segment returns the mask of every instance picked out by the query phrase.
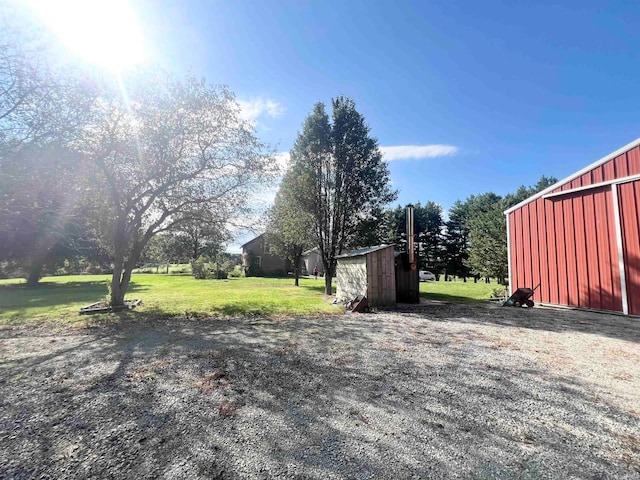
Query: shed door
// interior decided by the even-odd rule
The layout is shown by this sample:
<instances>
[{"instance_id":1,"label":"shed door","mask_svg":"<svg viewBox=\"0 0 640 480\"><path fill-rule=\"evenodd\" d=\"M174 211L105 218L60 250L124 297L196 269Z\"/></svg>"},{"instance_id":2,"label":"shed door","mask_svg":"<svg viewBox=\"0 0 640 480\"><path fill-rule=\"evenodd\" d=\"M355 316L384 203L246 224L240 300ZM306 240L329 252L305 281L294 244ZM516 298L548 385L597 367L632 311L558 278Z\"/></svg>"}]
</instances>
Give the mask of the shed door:
<instances>
[{"instance_id":1,"label":"shed door","mask_svg":"<svg viewBox=\"0 0 640 480\"><path fill-rule=\"evenodd\" d=\"M640 224L639 220L640 192L640 181L636 181L619 185L618 190L624 257L628 307L631 315L640 315Z\"/></svg>"}]
</instances>

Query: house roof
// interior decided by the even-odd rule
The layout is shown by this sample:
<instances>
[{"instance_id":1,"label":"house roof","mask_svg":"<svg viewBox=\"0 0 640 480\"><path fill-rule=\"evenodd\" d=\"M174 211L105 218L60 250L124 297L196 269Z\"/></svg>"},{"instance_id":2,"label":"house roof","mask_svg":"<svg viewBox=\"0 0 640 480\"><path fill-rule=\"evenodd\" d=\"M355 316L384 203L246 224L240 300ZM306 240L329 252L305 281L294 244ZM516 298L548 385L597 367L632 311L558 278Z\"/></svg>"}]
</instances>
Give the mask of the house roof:
<instances>
[{"instance_id":1,"label":"house roof","mask_svg":"<svg viewBox=\"0 0 640 480\"><path fill-rule=\"evenodd\" d=\"M504 211L504 214L508 214L537 199L551 192L561 186L575 179L605 163L621 155L627 151L640 145L640 137L634 141L597 161L577 172L563 179L552 185L517 204Z\"/></svg>"},{"instance_id":2,"label":"house roof","mask_svg":"<svg viewBox=\"0 0 640 480\"><path fill-rule=\"evenodd\" d=\"M241 248L244 248L245 246L250 244L254 242L264 236L264 233L263 233L254 238L250 240L244 244L241 245Z\"/></svg>"},{"instance_id":3,"label":"house roof","mask_svg":"<svg viewBox=\"0 0 640 480\"><path fill-rule=\"evenodd\" d=\"M351 251L337 256L336 258L344 258L361 256L380 250L390 247L393 247L393 245L386 245L385 245L363 248Z\"/></svg>"},{"instance_id":4,"label":"house roof","mask_svg":"<svg viewBox=\"0 0 640 480\"><path fill-rule=\"evenodd\" d=\"M303 252L303 256L306 255L311 254L309 253L319 252L319 251L318 247L315 247Z\"/></svg>"}]
</instances>

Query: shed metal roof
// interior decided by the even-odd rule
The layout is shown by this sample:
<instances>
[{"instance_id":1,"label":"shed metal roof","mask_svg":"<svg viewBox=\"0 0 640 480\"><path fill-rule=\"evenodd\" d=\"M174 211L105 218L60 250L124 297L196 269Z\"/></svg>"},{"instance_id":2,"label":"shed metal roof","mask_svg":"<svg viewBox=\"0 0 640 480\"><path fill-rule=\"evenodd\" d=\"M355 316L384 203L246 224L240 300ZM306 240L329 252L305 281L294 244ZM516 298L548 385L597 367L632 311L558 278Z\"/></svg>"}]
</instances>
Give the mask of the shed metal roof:
<instances>
[{"instance_id":1,"label":"shed metal roof","mask_svg":"<svg viewBox=\"0 0 640 480\"><path fill-rule=\"evenodd\" d=\"M352 257L363 256L367 254L393 246L394 245L386 245L385 245L363 248L347 252L343 254L337 256L336 258L345 258Z\"/></svg>"},{"instance_id":2,"label":"shed metal roof","mask_svg":"<svg viewBox=\"0 0 640 480\"><path fill-rule=\"evenodd\" d=\"M504 211L504 214L508 214L537 199L549 193L565 184L607 162L640 145L640 138L636 139L636 140L606 156L577 172L563 179L530 197Z\"/></svg>"}]
</instances>

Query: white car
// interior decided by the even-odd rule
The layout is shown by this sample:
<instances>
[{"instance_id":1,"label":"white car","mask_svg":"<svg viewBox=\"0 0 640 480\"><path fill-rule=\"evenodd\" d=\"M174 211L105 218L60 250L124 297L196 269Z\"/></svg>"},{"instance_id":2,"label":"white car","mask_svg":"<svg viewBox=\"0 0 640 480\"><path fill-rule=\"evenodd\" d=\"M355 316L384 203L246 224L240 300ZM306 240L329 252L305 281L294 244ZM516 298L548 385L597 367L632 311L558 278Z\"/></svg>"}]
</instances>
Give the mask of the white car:
<instances>
[{"instance_id":1,"label":"white car","mask_svg":"<svg viewBox=\"0 0 640 480\"><path fill-rule=\"evenodd\" d=\"M419 277L420 281L435 281L436 279L435 275L431 272L427 271L419 271Z\"/></svg>"}]
</instances>

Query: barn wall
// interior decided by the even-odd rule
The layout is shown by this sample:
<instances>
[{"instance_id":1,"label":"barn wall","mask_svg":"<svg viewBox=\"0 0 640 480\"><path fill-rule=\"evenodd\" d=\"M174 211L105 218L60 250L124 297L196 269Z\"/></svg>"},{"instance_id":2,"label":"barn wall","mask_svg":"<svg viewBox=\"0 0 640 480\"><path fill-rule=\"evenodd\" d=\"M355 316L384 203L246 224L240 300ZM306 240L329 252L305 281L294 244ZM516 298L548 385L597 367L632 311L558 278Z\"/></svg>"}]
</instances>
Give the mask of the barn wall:
<instances>
[{"instance_id":1,"label":"barn wall","mask_svg":"<svg viewBox=\"0 0 640 480\"><path fill-rule=\"evenodd\" d=\"M512 288L540 286L534 294L533 301L602 310L622 311L622 298L611 186L607 186L548 199L540 198L509 214L510 218Z\"/></svg>"},{"instance_id":2,"label":"barn wall","mask_svg":"<svg viewBox=\"0 0 640 480\"><path fill-rule=\"evenodd\" d=\"M392 305L396 303L396 286L395 279L394 250L392 246L384 249L375 251L366 255L367 273L367 278L368 284L367 295L370 305L375 306Z\"/></svg>"},{"instance_id":3,"label":"barn wall","mask_svg":"<svg viewBox=\"0 0 640 480\"><path fill-rule=\"evenodd\" d=\"M628 308L630 314L636 315L640 315L640 224L638 208L640 205L640 181L637 181L618 185L618 193L620 210L622 241L625 260L625 268L624 266L626 284Z\"/></svg>"},{"instance_id":4,"label":"barn wall","mask_svg":"<svg viewBox=\"0 0 640 480\"><path fill-rule=\"evenodd\" d=\"M336 298L338 302L346 302L352 300L360 295L364 296L368 296L367 287L367 265L365 256L360 256L356 257L348 257L338 259L336 274L337 289L336 290Z\"/></svg>"}]
</instances>

